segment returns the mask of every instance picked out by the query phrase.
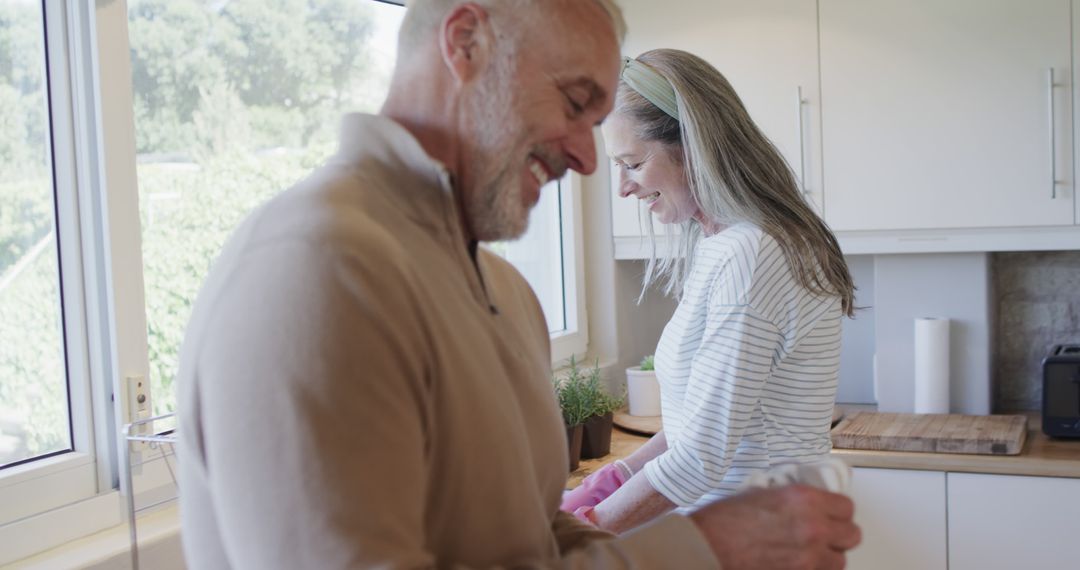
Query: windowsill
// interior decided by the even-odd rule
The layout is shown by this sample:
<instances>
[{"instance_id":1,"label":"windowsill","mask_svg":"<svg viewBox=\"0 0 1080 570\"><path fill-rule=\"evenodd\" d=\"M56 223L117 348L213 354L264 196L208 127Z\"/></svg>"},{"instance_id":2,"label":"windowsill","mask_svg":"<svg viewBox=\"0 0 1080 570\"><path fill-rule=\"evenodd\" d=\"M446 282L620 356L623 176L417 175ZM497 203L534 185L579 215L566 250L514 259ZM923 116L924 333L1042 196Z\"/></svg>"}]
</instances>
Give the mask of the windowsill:
<instances>
[{"instance_id":1,"label":"windowsill","mask_svg":"<svg viewBox=\"0 0 1080 570\"><path fill-rule=\"evenodd\" d=\"M0 568L20 560L20 569L24 562L45 554L57 552L69 545L82 544L84 539L107 536L109 532L120 530L123 537L127 536L126 514L127 506L124 495L113 489L81 500L70 500L61 505L0 526ZM136 490L135 505L139 518L140 544L144 544L143 537L153 538L157 523L145 533L142 527L144 520L159 520L159 514L175 508L176 489L172 469L162 457L152 457L137 464L138 469L133 482ZM67 491L68 485L61 485L56 489L36 490L53 498ZM92 561L92 556L78 567L84 567ZM69 567L62 564L47 564L51 567ZM121 549L127 553L126 538ZM126 563L118 567L129 567Z\"/></svg>"},{"instance_id":2,"label":"windowsill","mask_svg":"<svg viewBox=\"0 0 1080 570\"><path fill-rule=\"evenodd\" d=\"M92 457L85 453L71 452L7 468L0 475L0 504L5 505L0 518L0 527L16 521L90 497L95 494L94 481L95 464Z\"/></svg>"},{"instance_id":3,"label":"windowsill","mask_svg":"<svg viewBox=\"0 0 1080 570\"><path fill-rule=\"evenodd\" d=\"M2 567L6 569L65 568L102 568L129 567L130 549L130 536L127 524L120 524ZM139 517L137 527L139 538L141 568L183 568L182 558L178 556L180 521L178 508L176 503ZM169 564L158 563L154 554L170 560Z\"/></svg>"}]
</instances>

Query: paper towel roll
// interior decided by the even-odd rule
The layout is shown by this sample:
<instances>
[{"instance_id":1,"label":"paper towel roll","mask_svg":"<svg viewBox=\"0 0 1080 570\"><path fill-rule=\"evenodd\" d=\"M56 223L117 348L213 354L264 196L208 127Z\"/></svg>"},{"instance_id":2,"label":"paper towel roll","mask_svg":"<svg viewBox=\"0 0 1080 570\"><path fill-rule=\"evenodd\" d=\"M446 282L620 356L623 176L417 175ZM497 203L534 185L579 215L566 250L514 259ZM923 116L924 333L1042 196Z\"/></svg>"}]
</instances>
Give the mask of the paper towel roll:
<instances>
[{"instance_id":1,"label":"paper towel roll","mask_svg":"<svg viewBox=\"0 0 1080 570\"><path fill-rule=\"evenodd\" d=\"M914 325L914 354L915 384L914 413L949 413L949 388L950 348L949 336L950 322L948 318L916 318Z\"/></svg>"}]
</instances>

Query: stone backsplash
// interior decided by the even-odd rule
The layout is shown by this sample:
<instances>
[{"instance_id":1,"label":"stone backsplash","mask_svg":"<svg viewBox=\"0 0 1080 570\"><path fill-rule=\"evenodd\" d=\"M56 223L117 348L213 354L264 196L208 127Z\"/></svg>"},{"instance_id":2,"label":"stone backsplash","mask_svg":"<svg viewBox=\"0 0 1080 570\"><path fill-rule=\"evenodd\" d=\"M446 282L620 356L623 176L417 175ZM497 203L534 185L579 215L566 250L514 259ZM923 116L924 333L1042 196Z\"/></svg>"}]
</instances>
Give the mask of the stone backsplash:
<instances>
[{"instance_id":1,"label":"stone backsplash","mask_svg":"<svg viewBox=\"0 0 1080 570\"><path fill-rule=\"evenodd\" d=\"M992 375L994 411L1036 410L1040 408L1042 391L1041 362L1052 345L1060 343L1080 343L1080 251L1055 252L1014 252L993 254L991 264L995 319Z\"/></svg>"}]
</instances>

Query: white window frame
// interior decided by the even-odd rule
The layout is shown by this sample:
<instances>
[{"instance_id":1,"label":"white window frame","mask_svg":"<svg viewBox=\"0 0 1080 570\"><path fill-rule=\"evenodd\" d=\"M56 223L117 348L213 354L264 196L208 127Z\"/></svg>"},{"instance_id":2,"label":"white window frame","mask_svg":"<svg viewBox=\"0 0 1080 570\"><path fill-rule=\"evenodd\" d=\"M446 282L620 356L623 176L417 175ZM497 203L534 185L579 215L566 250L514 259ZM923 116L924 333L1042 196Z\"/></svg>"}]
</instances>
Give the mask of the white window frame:
<instances>
[{"instance_id":1,"label":"white window frame","mask_svg":"<svg viewBox=\"0 0 1080 570\"><path fill-rule=\"evenodd\" d=\"M86 329L87 323L79 219L79 202L76 183L73 99L66 28L67 16L60 2L53 0L44 3L45 54L49 62L47 96L49 105L52 175L57 218L56 222L63 306L65 353L73 451L11 467L0 472L0 504L4 505L0 523L7 523L93 496L98 490L98 477L95 451L97 444L94 430Z\"/></svg>"},{"instance_id":2,"label":"white window frame","mask_svg":"<svg viewBox=\"0 0 1080 570\"><path fill-rule=\"evenodd\" d=\"M147 377L149 369L142 273L142 260L126 1L95 2L44 0L47 55L49 59L50 109L64 303L65 333L74 451L0 471L0 545L0 564L11 562L124 522L125 510L117 486L120 480L116 450L126 444L119 426L132 420L127 413L127 377ZM172 481L159 460L148 464L135 485L140 494L158 496Z\"/></svg>"},{"instance_id":3,"label":"white window frame","mask_svg":"<svg viewBox=\"0 0 1080 570\"><path fill-rule=\"evenodd\" d=\"M585 306L586 292L585 288L583 210L582 203L582 176L574 171L561 181L562 258L563 264L564 310L566 321L565 330L551 335L552 365L557 368L568 360L572 356L580 360L584 357L588 349L588 331L587 312Z\"/></svg>"}]
</instances>

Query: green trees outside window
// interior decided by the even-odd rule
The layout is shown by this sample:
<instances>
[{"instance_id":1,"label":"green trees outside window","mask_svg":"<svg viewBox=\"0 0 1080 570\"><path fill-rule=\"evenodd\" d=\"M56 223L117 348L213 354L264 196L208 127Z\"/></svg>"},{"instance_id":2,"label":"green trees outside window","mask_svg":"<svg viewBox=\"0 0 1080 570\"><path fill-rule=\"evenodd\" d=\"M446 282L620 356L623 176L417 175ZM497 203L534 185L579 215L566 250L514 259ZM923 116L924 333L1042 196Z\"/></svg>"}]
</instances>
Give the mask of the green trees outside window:
<instances>
[{"instance_id":1,"label":"green trees outside window","mask_svg":"<svg viewBox=\"0 0 1080 570\"><path fill-rule=\"evenodd\" d=\"M130 0L129 15L144 272L152 392L155 415L175 408L173 381L177 368L177 355L191 307L207 271L231 232L253 208L300 179L333 152L340 114L351 111L376 111L386 91L395 50L394 37L404 9L368 0Z\"/></svg>"},{"instance_id":2,"label":"green trees outside window","mask_svg":"<svg viewBox=\"0 0 1080 570\"><path fill-rule=\"evenodd\" d=\"M371 0L128 0L129 28L151 384L155 415L173 410L178 349L199 287L228 235L253 208L298 180L333 152L339 115L351 111L376 111L385 94L396 49L396 31L405 9ZM48 108L45 98L40 3L21 0L0 0L0 465L69 444L56 252L52 193L48 159Z\"/></svg>"},{"instance_id":3,"label":"green trees outside window","mask_svg":"<svg viewBox=\"0 0 1080 570\"><path fill-rule=\"evenodd\" d=\"M0 466L71 448L63 345L56 232L54 226L54 203L49 151L50 138L42 9L40 3L8 0L0 2Z\"/></svg>"}]
</instances>

